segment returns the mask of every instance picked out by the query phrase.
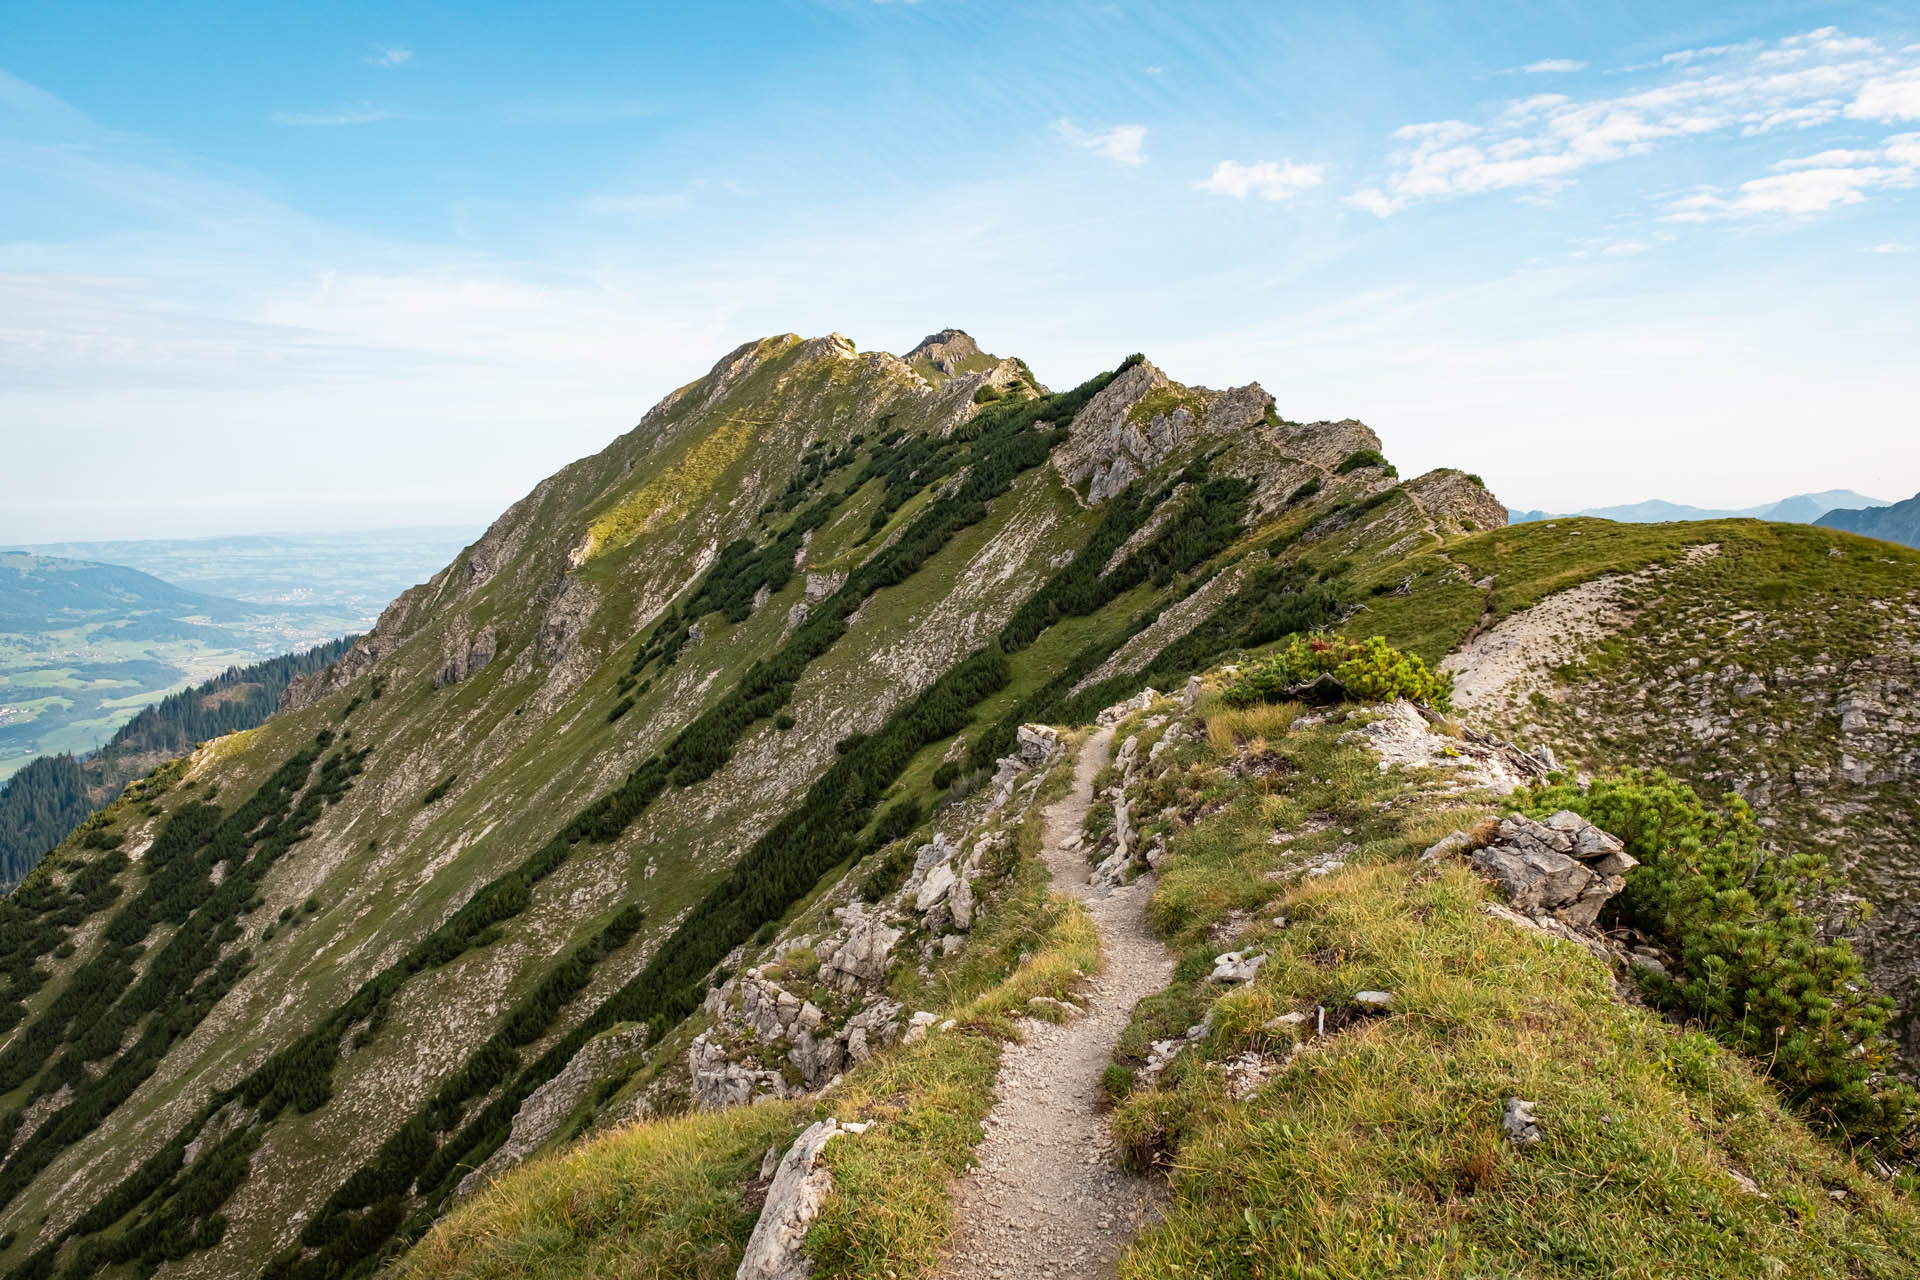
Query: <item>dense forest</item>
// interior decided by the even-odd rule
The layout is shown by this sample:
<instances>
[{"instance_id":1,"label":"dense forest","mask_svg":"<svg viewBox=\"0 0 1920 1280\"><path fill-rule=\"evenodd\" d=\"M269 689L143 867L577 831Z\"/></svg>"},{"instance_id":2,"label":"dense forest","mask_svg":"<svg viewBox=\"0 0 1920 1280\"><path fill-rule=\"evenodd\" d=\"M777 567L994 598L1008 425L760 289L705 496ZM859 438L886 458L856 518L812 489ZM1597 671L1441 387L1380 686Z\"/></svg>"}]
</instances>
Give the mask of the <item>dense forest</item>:
<instances>
[{"instance_id":1,"label":"dense forest","mask_svg":"<svg viewBox=\"0 0 1920 1280\"><path fill-rule=\"evenodd\" d=\"M10 886L17 883L57 841L94 811L82 765L70 754L37 757L15 774L0 790L0 883Z\"/></svg>"},{"instance_id":2,"label":"dense forest","mask_svg":"<svg viewBox=\"0 0 1920 1280\"><path fill-rule=\"evenodd\" d=\"M178 692L139 712L101 749L82 760L66 754L34 759L0 789L0 887L16 885L76 825L117 796L125 784L167 760L187 753L199 742L260 724L272 713L292 680L321 670L344 653L355 637L347 637L246 667L233 667L193 688Z\"/></svg>"}]
</instances>

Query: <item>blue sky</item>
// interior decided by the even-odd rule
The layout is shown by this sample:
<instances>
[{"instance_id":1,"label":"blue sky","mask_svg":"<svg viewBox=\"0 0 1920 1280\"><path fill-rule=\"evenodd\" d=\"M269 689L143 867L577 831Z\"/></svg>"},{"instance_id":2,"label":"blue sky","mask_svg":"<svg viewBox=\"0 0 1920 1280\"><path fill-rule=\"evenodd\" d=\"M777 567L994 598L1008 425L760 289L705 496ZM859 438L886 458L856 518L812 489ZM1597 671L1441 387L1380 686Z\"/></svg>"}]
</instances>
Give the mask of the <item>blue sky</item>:
<instances>
[{"instance_id":1,"label":"blue sky","mask_svg":"<svg viewBox=\"0 0 1920 1280\"><path fill-rule=\"evenodd\" d=\"M1259 379L1289 418L1361 417L1406 472L1449 463L1481 472L1511 506L1565 508L1654 497L1730 507L1832 486L1898 499L1920 488L1920 16L1908 5L1737 4L1475 5L1009 4L956 0L639 5L96 5L0 3L0 542L485 520L571 458L595 450L741 340L791 329L901 351L932 329L955 324L1062 387L1141 349L1177 378L1219 387Z\"/></svg>"}]
</instances>

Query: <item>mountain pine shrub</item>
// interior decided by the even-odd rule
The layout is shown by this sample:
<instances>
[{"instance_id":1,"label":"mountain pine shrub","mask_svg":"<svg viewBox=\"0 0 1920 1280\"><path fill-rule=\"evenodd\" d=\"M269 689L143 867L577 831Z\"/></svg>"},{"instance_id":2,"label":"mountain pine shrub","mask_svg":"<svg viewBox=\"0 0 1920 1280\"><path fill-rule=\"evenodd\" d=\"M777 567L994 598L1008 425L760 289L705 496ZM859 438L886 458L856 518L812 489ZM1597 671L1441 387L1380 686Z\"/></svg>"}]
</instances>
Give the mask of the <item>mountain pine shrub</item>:
<instances>
[{"instance_id":1,"label":"mountain pine shrub","mask_svg":"<svg viewBox=\"0 0 1920 1280\"><path fill-rule=\"evenodd\" d=\"M1374 636L1362 641L1325 633L1295 637L1284 649L1245 670L1225 688L1222 699L1235 708L1290 698L1298 688L1327 675L1338 682L1344 700L1356 702L1382 702L1403 698L1441 710L1450 708L1453 682L1451 672L1433 672L1419 656L1390 647L1382 637Z\"/></svg>"},{"instance_id":2,"label":"mountain pine shrub","mask_svg":"<svg viewBox=\"0 0 1920 1280\"><path fill-rule=\"evenodd\" d=\"M1656 770L1579 786L1568 783L1536 788L1520 797L1520 808L1539 817L1566 808L1621 838L1640 862L1608 909L1612 923L1629 925L1656 939L1678 960L1673 973L1641 972L1641 984L1655 1006L1701 1025L1721 1041L1754 1057L1787 1098L1828 1131L1871 1144L1894 1162L1920 1153L1920 1094L1884 1074L1896 1051L1886 1031L1895 1004L1873 990L1847 940L1832 935L1814 912L1831 900L1838 883L1824 855L1784 854L1762 847L1760 828L1747 804L1735 794L1712 806L1688 786Z\"/></svg>"},{"instance_id":3,"label":"mountain pine shrub","mask_svg":"<svg viewBox=\"0 0 1920 1280\"><path fill-rule=\"evenodd\" d=\"M1347 474L1363 468L1378 467L1391 477L1398 478L1397 470L1378 449L1362 449L1347 455L1336 468L1337 474Z\"/></svg>"}]
</instances>

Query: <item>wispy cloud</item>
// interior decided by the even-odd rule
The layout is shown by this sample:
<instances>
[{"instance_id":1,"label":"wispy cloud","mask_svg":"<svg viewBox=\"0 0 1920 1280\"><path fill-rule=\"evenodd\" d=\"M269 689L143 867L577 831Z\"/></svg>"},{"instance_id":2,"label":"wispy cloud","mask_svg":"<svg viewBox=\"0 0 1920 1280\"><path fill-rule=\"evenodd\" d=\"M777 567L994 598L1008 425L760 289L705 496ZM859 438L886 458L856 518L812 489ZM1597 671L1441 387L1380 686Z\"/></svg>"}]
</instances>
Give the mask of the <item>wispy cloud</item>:
<instances>
[{"instance_id":1,"label":"wispy cloud","mask_svg":"<svg viewBox=\"0 0 1920 1280\"><path fill-rule=\"evenodd\" d=\"M1145 162L1143 147L1148 130L1146 126L1138 124L1121 124L1099 130L1084 130L1068 117L1054 121L1053 129L1056 137L1103 157L1126 165L1137 166Z\"/></svg>"},{"instance_id":2,"label":"wispy cloud","mask_svg":"<svg viewBox=\"0 0 1920 1280\"><path fill-rule=\"evenodd\" d=\"M1704 188L1672 202L1664 221L1694 223L1775 215L1795 216L1812 214L1865 201L1873 190L1920 187L1920 132L1889 137L1882 148L1874 151L1834 150L1774 164L1775 174L1741 183L1732 189Z\"/></svg>"},{"instance_id":3,"label":"wispy cloud","mask_svg":"<svg viewBox=\"0 0 1920 1280\"><path fill-rule=\"evenodd\" d=\"M1484 123L1457 119L1410 124L1396 131L1384 181L1352 192L1346 203L1383 217L1423 201L1501 191L1548 194L1572 182L1589 166L1648 154L1665 144L1712 135L1757 136L1829 123L1846 117L1887 121L1920 117L1920 51L1910 48L1889 51L1870 38L1850 36L1830 26L1765 45L1753 43L1680 51L1664 59L1669 81L1632 92L1583 98L1548 92L1506 103ZM1781 178L1762 180L1793 205L1816 200L1817 180ZM1809 164L1807 173L1833 167ZM1715 62L1710 73L1694 64Z\"/></svg>"},{"instance_id":4,"label":"wispy cloud","mask_svg":"<svg viewBox=\"0 0 1920 1280\"><path fill-rule=\"evenodd\" d=\"M1298 164L1290 160L1244 164L1231 160L1222 160L1210 176L1193 184L1199 190L1243 200L1253 194L1265 200L1277 202L1289 199L1303 190L1320 185L1324 181L1325 167L1318 164Z\"/></svg>"},{"instance_id":5,"label":"wispy cloud","mask_svg":"<svg viewBox=\"0 0 1920 1280\"><path fill-rule=\"evenodd\" d=\"M383 46L377 48L366 56L364 60L367 64L384 68L396 68L407 62L414 56L412 50L399 46Z\"/></svg>"},{"instance_id":6,"label":"wispy cloud","mask_svg":"<svg viewBox=\"0 0 1920 1280\"><path fill-rule=\"evenodd\" d=\"M1874 254L1894 254L1911 252L1911 246L1898 242L1882 242L1867 247L1865 251Z\"/></svg>"},{"instance_id":7,"label":"wispy cloud","mask_svg":"<svg viewBox=\"0 0 1920 1280\"><path fill-rule=\"evenodd\" d=\"M275 111L270 117L276 124L301 127L331 127L361 125L405 118L403 114L362 104L358 106L323 112L297 112Z\"/></svg>"},{"instance_id":8,"label":"wispy cloud","mask_svg":"<svg viewBox=\"0 0 1920 1280\"><path fill-rule=\"evenodd\" d=\"M1521 73L1530 74L1557 73L1570 73L1585 70L1588 65L1585 61L1561 58L1552 58L1536 61L1518 68Z\"/></svg>"}]
</instances>

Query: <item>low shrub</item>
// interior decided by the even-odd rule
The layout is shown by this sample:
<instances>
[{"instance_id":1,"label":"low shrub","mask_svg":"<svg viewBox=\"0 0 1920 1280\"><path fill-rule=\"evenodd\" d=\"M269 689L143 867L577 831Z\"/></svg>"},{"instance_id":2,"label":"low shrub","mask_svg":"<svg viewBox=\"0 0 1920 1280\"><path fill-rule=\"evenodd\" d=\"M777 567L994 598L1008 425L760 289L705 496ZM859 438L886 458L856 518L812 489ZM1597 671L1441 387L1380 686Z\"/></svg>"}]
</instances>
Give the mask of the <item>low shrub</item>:
<instances>
[{"instance_id":1,"label":"low shrub","mask_svg":"<svg viewBox=\"0 0 1920 1280\"><path fill-rule=\"evenodd\" d=\"M1341 461L1336 470L1338 474L1344 475L1363 468L1378 467L1391 476L1397 478L1398 474L1397 470L1378 449L1362 449L1349 454Z\"/></svg>"},{"instance_id":2,"label":"low shrub","mask_svg":"<svg viewBox=\"0 0 1920 1280\"><path fill-rule=\"evenodd\" d=\"M1324 485L1321 477L1314 476L1295 489L1288 499L1288 505L1296 504L1319 493Z\"/></svg>"},{"instance_id":3,"label":"low shrub","mask_svg":"<svg viewBox=\"0 0 1920 1280\"><path fill-rule=\"evenodd\" d=\"M962 760L946 761L936 768L931 779L933 787L938 790L945 790L958 778L963 764Z\"/></svg>"},{"instance_id":4,"label":"low shrub","mask_svg":"<svg viewBox=\"0 0 1920 1280\"><path fill-rule=\"evenodd\" d=\"M1453 682L1451 672L1434 673L1420 657L1390 647L1381 636L1358 641L1335 635L1296 636L1284 649L1243 671L1223 692L1223 700L1230 706L1240 708L1299 697L1303 686L1314 685L1312 692L1322 697L1357 702L1380 702L1403 698L1441 710L1450 708Z\"/></svg>"},{"instance_id":5,"label":"low shrub","mask_svg":"<svg viewBox=\"0 0 1920 1280\"><path fill-rule=\"evenodd\" d=\"M1610 923L1629 925L1658 940L1677 960L1672 974L1641 971L1641 983L1654 1005L1700 1024L1719 1040L1752 1056L1783 1093L1818 1125L1879 1147L1895 1163L1920 1151L1920 1094L1885 1075L1896 1050L1887 1032L1895 1004L1872 989L1848 941L1823 925L1816 911L1832 901L1837 882L1825 856L1766 850L1751 808L1732 794L1716 807L1664 772L1630 772L1615 780L1537 787L1517 798L1521 809L1540 816L1569 808L1622 839L1641 866L1628 873L1626 889L1609 904Z\"/></svg>"}]
</instances>

